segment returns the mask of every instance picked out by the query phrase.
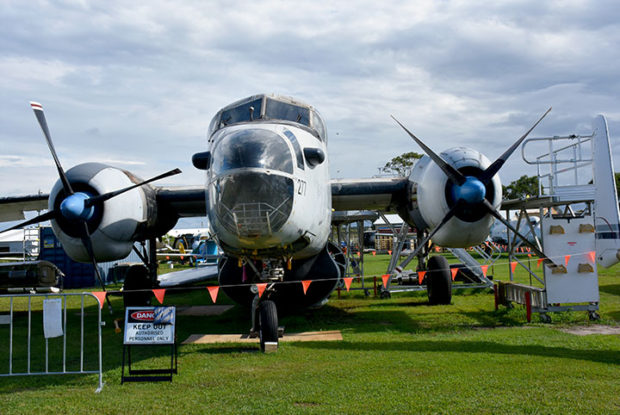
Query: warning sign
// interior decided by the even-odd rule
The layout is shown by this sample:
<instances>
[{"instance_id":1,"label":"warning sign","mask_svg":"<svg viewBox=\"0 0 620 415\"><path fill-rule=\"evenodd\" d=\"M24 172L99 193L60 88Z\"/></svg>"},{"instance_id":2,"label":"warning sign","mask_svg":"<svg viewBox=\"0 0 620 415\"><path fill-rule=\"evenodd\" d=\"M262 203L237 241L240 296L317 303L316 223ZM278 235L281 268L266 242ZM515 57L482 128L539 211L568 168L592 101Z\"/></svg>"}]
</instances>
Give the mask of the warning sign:
<instances>
[{"instance_id":1,"label":"warning sign","mask_svg":"<svg viewBox=\"0 0 620 415\"><path fill-rule=\"evenodd\" d=\"M129 345L164 344L174 344L175 324L175 307L126 307L125 321L124 344Z\"/></svg>"}]
</instances>

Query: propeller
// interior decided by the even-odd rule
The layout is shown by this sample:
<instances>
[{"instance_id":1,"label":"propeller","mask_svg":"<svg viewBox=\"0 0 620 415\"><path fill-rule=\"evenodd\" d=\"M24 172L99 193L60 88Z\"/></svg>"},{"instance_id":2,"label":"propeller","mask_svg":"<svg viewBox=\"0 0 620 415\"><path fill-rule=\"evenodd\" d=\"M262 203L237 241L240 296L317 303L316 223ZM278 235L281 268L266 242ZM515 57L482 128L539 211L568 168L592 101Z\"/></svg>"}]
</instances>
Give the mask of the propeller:
<instances>
[{"instance_id":1,"label":"propeller","mask_svg":"<svg viewBox=\"0 0 620 415\"><path fill-rule=\"evenodd\" d=\"M74 192L70 182L60 162L54 147L46 120L42 105L36 102L30 102L31 107L42 130L57 169L63 188L65 197L60 204L59 208L52 210L0 232L0 233L52 219L57 219L61 217L78 225L80 232L80 238L94 267L95 273L101 287L105 292L105 287L96 261L91 234L88 228L88 220L93 216L95 207L102 205L105 201L146 184L181 173L180 169L175 169L128 187L100 195L93 195L83 192ZM110 300L105 296L111 313L112 311Z\"/></svg>"},{"instance_id":2,"label":"propeller","mask_svg":"<svg viewBox=\"0 0 620 415\"><path fill-rule=\"evenodd\" d=\"M454 216L458 216L459 212L464 210L488 213L495 217L528 244L539 257L549 261L539 247L530 242L517 231L495 208L487 197L486 187L508 159L531 132L544 118L551 111L550 107L537 121L496 160L481 173L472 175L464 175L435 153L393 116L392 117L441 169L446 175L452 186L450 193L452 197L454 204L438 225L433 229L419 246L400 266L405 266L416 255L420 248Z\"/></svg>"}]
</instances>

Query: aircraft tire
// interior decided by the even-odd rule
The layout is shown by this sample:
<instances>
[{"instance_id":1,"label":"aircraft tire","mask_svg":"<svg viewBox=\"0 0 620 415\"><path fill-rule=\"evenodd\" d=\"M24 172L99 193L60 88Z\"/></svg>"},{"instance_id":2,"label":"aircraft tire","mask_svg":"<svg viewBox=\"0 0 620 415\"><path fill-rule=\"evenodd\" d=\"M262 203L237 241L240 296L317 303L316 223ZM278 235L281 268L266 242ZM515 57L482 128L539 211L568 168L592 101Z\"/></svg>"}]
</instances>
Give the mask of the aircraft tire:
<instances>
[{"instance_id":1,"label":"aircraft tire","mask_svg":"<svg viewBox=\"0 0 620 415\"><path fill-rule=\"evenodd\" d=\"M260 345L261 351L265 352L265 342L278 342L278 319L276 305L273 301L267 300L260 303L259 308L259 329Z\"/></svg>"},{"instance_id":2,"label":"aircraft tire","mask_svg":"<svg viewBox=\"0 0 620 415\"><path fill-rule=\"evenodd\" d=\"M142 290L151 289L151 282L148 274L148 270L142 265L133 265L127 272L123 286L123 291ZM136 292L132 293L123 293L124 307L133 306L149 306L151 301L152 292Z\"/></svg>"},{"instance_id":3,"label":"aircraft tire","mask_svg":"<svg viewBox=\"0 0 620 415\"><path fill-rule=\"evenodd\" d=\"M426 282L429 302L431 305L446 304L451 304L452 288L452 281L449 263L443 256L434 256L429 259L427 266Z\"/></svg>"}]
</instances>

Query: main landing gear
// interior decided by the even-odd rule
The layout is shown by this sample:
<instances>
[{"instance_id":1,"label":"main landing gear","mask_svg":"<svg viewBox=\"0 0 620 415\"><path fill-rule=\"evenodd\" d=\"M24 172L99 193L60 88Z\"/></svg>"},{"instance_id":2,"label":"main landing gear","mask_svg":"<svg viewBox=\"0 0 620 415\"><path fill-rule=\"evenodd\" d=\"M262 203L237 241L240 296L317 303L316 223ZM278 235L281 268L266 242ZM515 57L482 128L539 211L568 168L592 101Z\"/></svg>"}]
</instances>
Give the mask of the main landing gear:
<instances>
[{"instance_id":1,"label":"main landing gear","mask_svg":"<svg viewBox=\"0 0 620 415\"><path fill-rule=\"evenodd\" d=\"M448 261L442 256L437 255L430 258L427 264L426 282L429 302L431 305L446 304L450 304L452 293L452 281L450 267Z\"/></svg>"}]
</instances>

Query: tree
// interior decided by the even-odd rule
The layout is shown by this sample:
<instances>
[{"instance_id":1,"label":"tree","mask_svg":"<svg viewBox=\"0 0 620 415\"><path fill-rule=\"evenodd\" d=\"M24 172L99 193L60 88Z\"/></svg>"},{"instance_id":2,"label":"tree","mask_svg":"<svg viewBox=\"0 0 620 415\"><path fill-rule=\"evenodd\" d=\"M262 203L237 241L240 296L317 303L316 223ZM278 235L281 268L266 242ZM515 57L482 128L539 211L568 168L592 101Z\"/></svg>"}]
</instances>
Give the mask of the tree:
<instances>
[{"instance_id":1,"label":"tree","mask_svg":"<svg viewBox=\"0 0 620 415\"><path fill-rule=\"evenodd\" d=\"M617 191L618 199L620 199L620 174L619 172L615 172L614 174L615 178L616 189Z\"/></svg>"},{"instance_id":2,"label":"tree","mask_svg":"<svg viewBox=\"0 0 620 415\"><path fill-rule=\"evenodd\" d=\"M539 181L537 176L531 176L523 175L518 179L512 182L507 186L502 186L503 197L506 199L516 199L523 198L538 196Z\"/></svg>"},{"instance_id":3,"label":"tree","mask_svg":"<svg viewBox=\"0 0 620 415\"><path fill-rule=\"evenodd\" d=\"M408 152L398 156L394 157L381 168L382 173L387 173L396 174L399 176L404 177L408 177L410 174L413 166L416 161L422 157L422 155L418 153L414 152Z\"/></svg>"}]
</instances>

